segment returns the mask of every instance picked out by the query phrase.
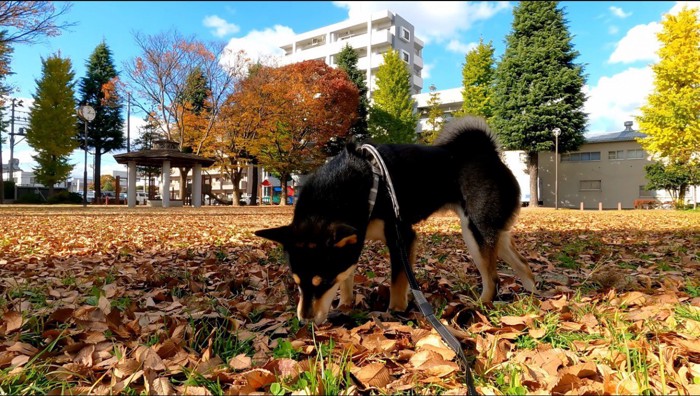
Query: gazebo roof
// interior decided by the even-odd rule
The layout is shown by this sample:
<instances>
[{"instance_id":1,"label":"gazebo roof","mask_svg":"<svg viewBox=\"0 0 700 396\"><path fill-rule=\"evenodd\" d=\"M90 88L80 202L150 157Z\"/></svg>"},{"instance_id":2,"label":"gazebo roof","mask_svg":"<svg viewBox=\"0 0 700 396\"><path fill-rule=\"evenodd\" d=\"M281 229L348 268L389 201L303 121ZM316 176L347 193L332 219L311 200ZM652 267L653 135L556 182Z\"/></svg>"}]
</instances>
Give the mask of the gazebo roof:
<instances>
[{"instance_id":1,"label":"gazebo roof","mask_svg":"<svg viewBox=\"0 0 700 396\"><path fill-rule=\"evenodd\" d=\"M167 141L155 142L157 148L119 154L113 156L117 163L122 164L126 164L133 160L138 166L162 166L164 161L169 161L171 167L191 167L196 164L200 164L204 167L208 167L214 164L215 160L210 158L205 157L189 153L184 153L173 148L172 142Z\"/></svg>"}]
</instances>

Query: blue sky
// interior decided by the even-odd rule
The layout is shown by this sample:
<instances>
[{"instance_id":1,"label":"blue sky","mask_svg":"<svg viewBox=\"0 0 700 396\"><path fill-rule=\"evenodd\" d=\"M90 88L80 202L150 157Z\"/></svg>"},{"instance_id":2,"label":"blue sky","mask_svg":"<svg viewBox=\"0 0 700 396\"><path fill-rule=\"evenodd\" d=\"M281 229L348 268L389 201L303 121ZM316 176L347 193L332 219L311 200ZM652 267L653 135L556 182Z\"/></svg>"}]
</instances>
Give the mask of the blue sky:
<instances>
[{"instance_id":1,"label":"blue sky","mask_svg":"<svg viewBox=\"0 0 700 396\"><path fill-rule=\"evenodd\" d=\"M424 41L424 93L432 83L439 90L460 87L462 68L466 52L482 37L487 41L492 41L498 58L503 54L506 34L511 30L513 2L424 2L414 1L392 2L375 1L369 2L268 1L264 2L186 1L77 1L64 19L77 24L58 37L46 39L36 45L16 45L11 65L14 74L8 81L17 87L13 97L30 99L36 88L35 80L41 77L41 58L58 52L71 59L77 79L85 76L85 62L96 46L104 40L113 52L116 66L121 70L124 62L137 56L133 36L135 32L152 34L175 28L184 35L194 35L203 40L221 40L236 49L245 49L252 56L274 54L278 45L291 36L386 8L402 16L415 26L417 36ZM654 84L650 67L657 59L655 52L658 47L655 34L659 30L662 17L667 12L675 13L684 4L697 8L700 3L667 1L580 1L574 2L562 1L559 6L565 10L575 48L580 54L577 61L583 65L587 78L586 92L589 98L585 108L589 114L588 135L622 130L624 121L631 119ZM31 158L32 150L23 142L16 145L15 154L24 170L30 170L35 164ZM103 173L125 169L108 154L103 157ZM78 164L73 175L82 176L82 152L75 152L71 162ZM132 114L131 137L136 136L142 114ZM4 163L9 160L9 146L2 146Z\"/></svg>"}]
</instances>

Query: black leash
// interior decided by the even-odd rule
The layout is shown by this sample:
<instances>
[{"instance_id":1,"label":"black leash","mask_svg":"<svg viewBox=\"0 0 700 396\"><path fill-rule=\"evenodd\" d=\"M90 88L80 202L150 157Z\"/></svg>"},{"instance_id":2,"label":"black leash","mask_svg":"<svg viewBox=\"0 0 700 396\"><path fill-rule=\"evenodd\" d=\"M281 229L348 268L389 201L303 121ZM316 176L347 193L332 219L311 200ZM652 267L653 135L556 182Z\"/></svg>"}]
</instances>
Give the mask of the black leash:
<instances>
[{"instance_id":1,"label":"black leash","mask_svg":"<svg viewBox=\"0 0 700 396\"><path fill-rule=\"evenodd\" d=\"M460 343L454 336L436 317L432 307L423 294L413 272L401 235L400 226L402 222L399 211L399 207L391 178L387 168L381 156L375 147L364 143L360 148L372 155L373 159L371 162L373 174L373 185L370 191L369 204L370 202L370 216L375 204L378 191L379 180L382 178L385 180L394 211L396 220L395 223L396 233L400 256L410 287L416 303L420 311L427 319L449 347L454 351L459 358L465 372L468 395L472 396L479 395L475 388L473 377L468 359L463 351Z\"/></svg>"}]
</instances>

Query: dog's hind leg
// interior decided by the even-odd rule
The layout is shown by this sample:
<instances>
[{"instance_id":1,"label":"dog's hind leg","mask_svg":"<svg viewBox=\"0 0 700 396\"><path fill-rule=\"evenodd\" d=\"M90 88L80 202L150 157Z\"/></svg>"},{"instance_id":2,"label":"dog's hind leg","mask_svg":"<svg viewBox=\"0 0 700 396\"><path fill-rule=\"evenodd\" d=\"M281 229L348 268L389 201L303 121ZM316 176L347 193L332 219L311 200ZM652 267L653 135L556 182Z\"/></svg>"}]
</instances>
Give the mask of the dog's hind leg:
<instances>
[{"instance_id":1,"label":"dog's hind leg","mask_svg":"<svg viewBox=\"0 0 700 396\"><path fill-rule=\"evenodd\" d=\"M526 290L532 293L537 291L533 274L524 257L518 252L511 235L509 231L503 231L500 236L498 246L498 256L511 266L521 280L522 283Z\"/></svg>"},{"instance_id":2,"label":"dog's hind leg","mask_svg":"<svg viewBox=\"0 0 700 396\"><path fill-rule=\"evenodd\" d=\"M399 243L395 232L389 231L385 233L390 254L391 268L391 280L389 310L399 311L403 312L407 309L408 303L409 282L400 256L401 252ZM410 226L402 227L401 234L402 247L408 255L409 263L412 269L415 263L416 251L416 234ZM394 225L388 223L389 228Z\"/></svg>"},{"instance_id":3,"label":"dog's hind leg","mask_svg":"<svg viewBox=\"0 0 700 396\"><path fill-rule=\"evenodd\" d=\"M481 234L465 215L463 211L459 210L458 213L460 217L463 238L475 264L480 273L482 280L482 292L479 299L484 302L490 302L497 295L499 280L497 270L497 253L495 247L487 244Z\"/></svg>"}]
</instances>

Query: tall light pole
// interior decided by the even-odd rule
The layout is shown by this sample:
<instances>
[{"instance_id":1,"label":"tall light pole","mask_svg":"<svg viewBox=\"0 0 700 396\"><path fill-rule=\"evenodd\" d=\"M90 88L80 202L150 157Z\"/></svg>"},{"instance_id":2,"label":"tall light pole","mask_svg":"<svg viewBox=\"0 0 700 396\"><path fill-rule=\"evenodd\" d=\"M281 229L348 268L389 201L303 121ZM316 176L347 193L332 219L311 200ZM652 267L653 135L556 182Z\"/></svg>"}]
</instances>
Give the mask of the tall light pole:
<instances>
[{"instance_id":1,"label":"tall light pole","mask_svg":"<svg viewBox=\"0 0 700 396\"><path fill-rule=\"evenodd\" d=\"M84 148L85 152L84 157L84 163L83 186L83 207L86 207L87 203L87 164L88 144L87 133L88 123L95 119L95 112L94 108L88 105L83 105L78 110L78 114L84 121L85 128L84 131Z\"/></svg>"},{"instance_id":2,"label":"tall light pole","mask_svg":"<svg viewBox=\"0 0 700 396\"><path fill-rule=\"evenodd\" d=\"M552 132L555 138L555 210L558 210L558 164L559 160L558 153L558 138L561 132L560 128L554 128Z\"/></svg>"},{"instance_id":3,"label":"tall light pole","mask_svg":"<svg viewBox=\"0 0 700 396\"><path fill-rule=\"evenodd\" d=\"M15 117L15 107L23 107L23 101L12 97L11 102L11 117L10 122L11 126L10 135L10 153L9 172L9 176L10 180L14 181L13 172L14 172L13 165L14 157L15 135L14 131Z\"/></svg>"}]
</instances>

